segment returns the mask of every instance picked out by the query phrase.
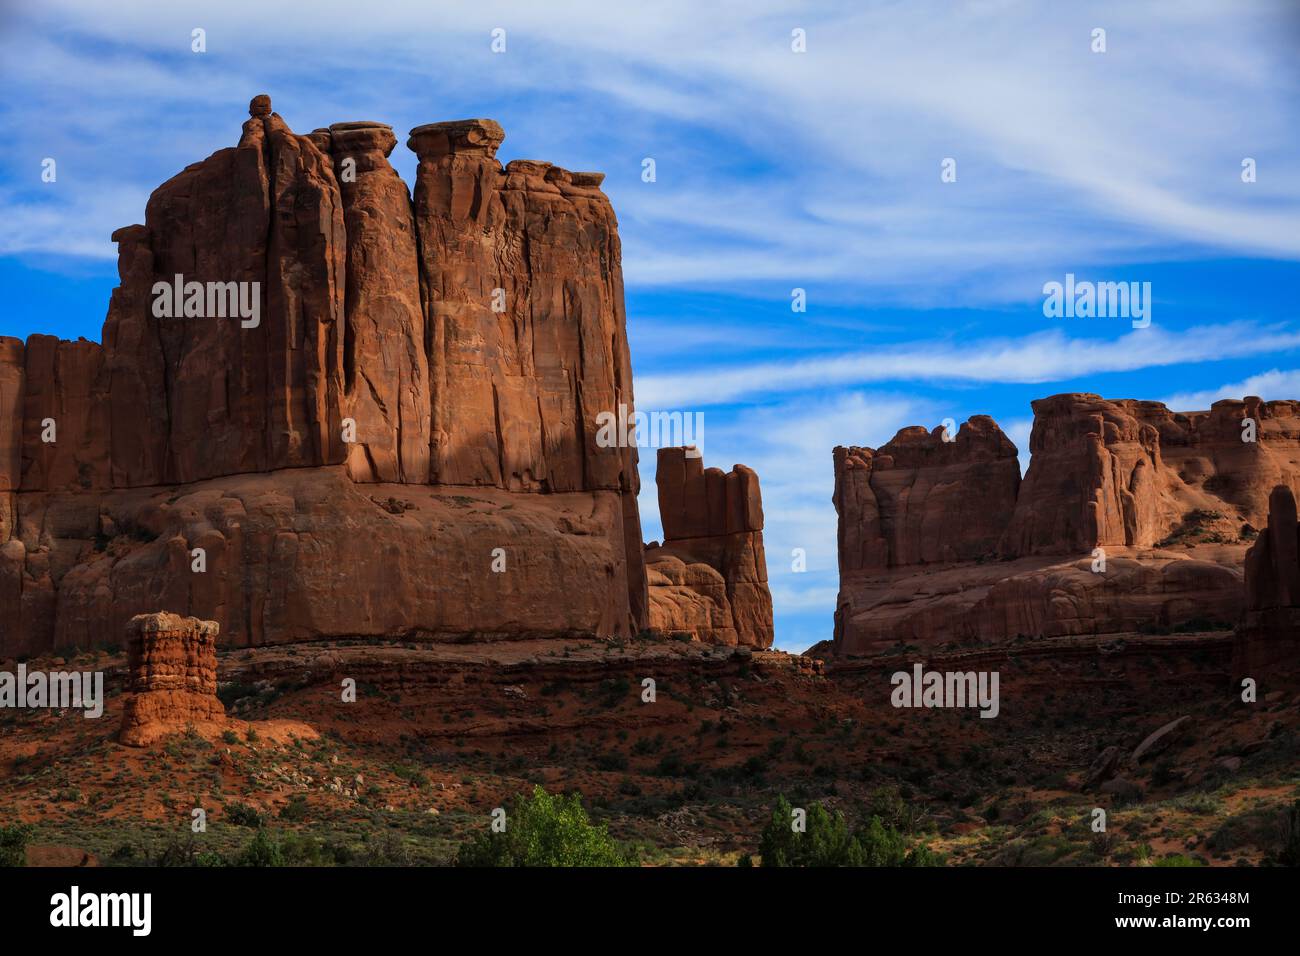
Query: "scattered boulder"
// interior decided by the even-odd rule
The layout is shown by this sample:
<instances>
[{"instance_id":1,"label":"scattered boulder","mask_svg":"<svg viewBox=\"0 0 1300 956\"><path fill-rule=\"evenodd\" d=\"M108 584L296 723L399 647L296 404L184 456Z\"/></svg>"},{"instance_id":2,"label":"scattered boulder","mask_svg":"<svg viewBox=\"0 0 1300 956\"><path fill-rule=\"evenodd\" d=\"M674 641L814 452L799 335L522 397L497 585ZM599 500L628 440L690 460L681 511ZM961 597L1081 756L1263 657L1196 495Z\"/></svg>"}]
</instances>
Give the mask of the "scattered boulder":
<instances>
[{"instance_id":1,"label":"scattered boulder","mask_svg":"<svg viewBox=\"0 0 1300 956\"><path fill-rule=\"evenodd\" d=\"M1111 745L1101 751L1090 766L1084 778L1081 789L1085 791L1095 789L1113 777L1117 772L1121 763L1123 753L1120 747Z\"/></svg>"},{"instance_id":2,"label":"scattered boulder","mask_svg":"<svg viewBox=\"0 0 1300 956\"><path fill-rule=\"evenodd\" d=\"M1146 737L1134 750L1129 759L1130 766L1136 767L1144 760L1157 755L1167 749L1191 726L1192 719L1191 715L1185 715L1164 725Z\"/></svg>"},{"instance_id":3,"label":"scattered boulder","mask_svg":"<svg viewBox=\"0 0 1300 956\"><path fill-rule=\"evenodd\" d=\"M1140 802L1145 794L1145 790L1140 784L1125 777L1118 776L1100 785L1099 789L1103 793L1113 798L1117 804L1128 804Z\"/></svg>"}]
</instances>

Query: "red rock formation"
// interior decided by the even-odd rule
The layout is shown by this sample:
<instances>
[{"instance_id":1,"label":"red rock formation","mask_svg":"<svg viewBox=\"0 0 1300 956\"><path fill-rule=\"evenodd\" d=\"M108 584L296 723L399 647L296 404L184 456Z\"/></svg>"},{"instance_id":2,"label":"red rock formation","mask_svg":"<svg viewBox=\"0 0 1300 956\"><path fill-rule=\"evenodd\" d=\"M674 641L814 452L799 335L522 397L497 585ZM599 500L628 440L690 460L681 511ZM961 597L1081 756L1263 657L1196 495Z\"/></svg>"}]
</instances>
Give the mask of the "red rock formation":
<instances>
[{"instance_id":1,"label":"red rock formation","mask_svg":"<svg viewBox=\"0 0 1300 956\"><path fill-rule=\"evenodd\" d=\"M1093 573L1091 558L1073 560L1042 556L982 564L970 563L849 575L842 577L836 625L838 655L876 654L900 644L930 649L945 642L996 643L1022 638L1114 635L1142 631L1166 632L1180 628L1227 629L1239 612L1241 598L1240 549L1224 546L1205 554L1139 553L1132 549L1117 549L1108 555L1106 573Z\"/></svg>"},{"instance_id":2,"label":"red rock formation","mask_svg":"<svg viewBox=\"0 0 1300 956\"><path fill-rule=\"evenodd\" d=\"M1017 449L990 417L979 415L963 424L952 441L944 441L942 426L929 432L918 426L903 429L881 449L837 447L834 452L836 483L834 501L839 518L839 556L841 571L929 563L973 560L993 553L1014 509L1020 478Z\"/></svg>"},{"instance_id":3,"label":"red rock formation","mask_svg":"<svg viewBox=\"0 0 1300 956\"><path fill-rule=\"evenodd\" d=\"M0 614L21 624L0 635L0 653L36 653L63 637L96 642L93 617L106 612L118 620L162 606L216 620L232 644L358 634L438 638L559 633L635 634L647 624L647 596L638 510L637 450L597 444L598 415L633 406L616 220L595 173L573 173L542 163L494 159L504 133L489 119L437 124L414 130L409 144L421 157L413 202L387 158L397 139L382 123L342 123L300 137L258 96L239 143L187 168L154 191L143 224L118 229L119 273L100 344L34 335L26 343L0 338ZM177 277L256 295L257 319L156 316L156 286ZM392 498L414 506L399 517L372 504ZM190 571L193 549L205 548L207 571ZM496 547L507 553L504 573L490 571Z\"/></svg>"},{"instance_id":4,"label":"red rock formation","mask_svg":"<svg viewBox=\"0 0 1300 956\"><path fill-rule=\"evenodd\" d=\"M133 746L145 746L169 734L185 732L190 725L201 731L220 730L226 723L224 708L217 696L217 667L216 644L219 627L215 622L182 617L167 612L134 616L128 624L128 674L127 693L119 739L121 743Z\"/></svg>"},{"instance_id":5,"label":"red rock formation","mask_svg":"<svg viewBox=\"0 0 1300 956\"><path fill-rule=\"evenodd\" d=\"M1266 490L1277 484L1300 488L1300 402L1224 399L1205 412L1174 413L1158 402L1108 401L1091 394L1066 394L1035 401L1030 466L1020 487L1011 473L1014 451L989 418L972 419L945 451L938 433L908 428L880 451L836 448L836 507L840 515L840 593L836 615L836 648L840 654L863 654L900 641L926 646L949 640L982 641L1228 625L1241 612L1240 565L1249 536L1267 519ZM1108 558L1105 572L1093 570L1094 548ZM969 429L981 440L963 451L962 437ZM980 564L996 546L1001 562Z\"/></svg>"},{"instance_id":6,"label":"red rock formation","mask_svg":"<svg viewBox=\"0 0 1300 956\"><path fill-rule=\"evenodd\" d=\"M1245 556L1245 607L1236 637L1233 668L1238 677L1251 677L1262 684L1283 673L1300 674L1300 527L1295 496L1288 486L1276 486L1270 495L1268 524Z\"/></svg>"},{"instance_id":7,"label":"red rock formation","mask_svg":"<svg viewBox=\"0 0 1300 956\"><path fill-rule=\"evenodd\" d=\"M1300 403L1291 401L1263 402L1257 398L1218 401L1208 412L1174 413L1158 402L1108 401L1091 394L1063 394L1033 402L1035 421L1031 439L1032 459L1001 549L1008 556L1088 552L1097 545L1151 547L1177 532L1194 511L1208 517L1205 529L1235 539L1246 524L1258 528L1267 520L1267 491L1279 482L1300 489ZM1256 442L1242 441L1245 417L1256 422Z\"/></svg>"},{"instance_id":8,"label":"red rock formation","mask_svg":"<svg viewBox=\"0 0 1300 956\"><path fill-rule=\"evenodd\" d=\"M763 516L758 476L744 465L734 465L732 472L703 467L702 457L683 448L659 449L656 477L660 515L665 538L662 546L652 543L645 552L649 583L651 628L667 633L686 633L707 643L770 647L775 633L762 536Z\"/></svg>"},{"instance_id":9,"label":"red rock formation","mask_svg":"<svg viewBox=\"0 0 1300 956\"><path fill-rule=\"evenodd\" d=\"M387 160L397 142L390 126L374 123L341 123L312 133L311 140L332 159L342 199L347 245L345 300L344 380L358 437L348 453L348 466L354 480L423 483L429 480L430 429L429 370L425 347L425 321L421 305L416 232L408 189Z\"/></svg>"}]
</instances>

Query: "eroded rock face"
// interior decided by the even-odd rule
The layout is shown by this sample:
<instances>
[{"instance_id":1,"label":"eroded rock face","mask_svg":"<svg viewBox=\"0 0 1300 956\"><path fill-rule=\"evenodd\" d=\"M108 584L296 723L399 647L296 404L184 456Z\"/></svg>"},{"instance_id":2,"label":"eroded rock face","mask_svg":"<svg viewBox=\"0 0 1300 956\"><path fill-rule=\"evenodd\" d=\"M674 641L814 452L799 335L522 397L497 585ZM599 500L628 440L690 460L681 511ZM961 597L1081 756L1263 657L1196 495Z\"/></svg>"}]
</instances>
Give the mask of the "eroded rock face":
<instances>
[{"instance_id":1,"label":"eroded rock face","mask_svg":"<svg viewBox=\"0 0 1300 956\"><path fill-rule=\"evenodd\" d=\"M611 493L524 495L484 488L355 483L342 466L220 478L183 488L135 489L106 494L25 496L22 536L6 544L44 558L42 577L20 590L12 610L17 626L5 634L47 635L53 646L92 646L146 607L211 608L226 646L250 646L350 636L427 641L472 641L582 634L616 634L626 618L626 599L613 587L622 558L622 539L608 533L620 521L620 502ZM204 549L206 571L194 572L194 548ZM35 653L42 648L19 643L14 653Z\"/></svg>"},{"instance_id":2,"label":"eroded rock face","mask_svg":"<svg viewBox=\"0 0 1300 956\"><path fill-rule=\"evenodd\" d=\"M709 643L769 648L775 633L762 536L763 516L758 476L744 465L735 465L730 472L704 467L702 457L691 448L659 449L656 476L660 514L666 538L662 545L652 543L646 550L650 603L650 627L665 633L683 633Z\"/></svg>"},{"instance_id":3,"label":"eroded rock face","mask_svg":"<svg viewBox=\"0 0 1300 956\"><path fill-rule=\"evenodd\" d=\"M215 623L163 612L135 616L128 623L128 682L119 741L130 746L146 746L165 736L185 732L190 724L200 731L220 730L226 720L223 706L217 696L217 666L216 643L220 627Z\"/></svg>"},{"instance_id":4,"label":"eroded rock face","mask_svg":"<svg viewBox=\"0 0 1300 956\"><path fill-rule=\"evenodd\" d=\"M1239 611L1241 598L1240 546L1208 549L1206 555L1172 553L1140 554L1132 549L1118 549L1109 555L1105 573L1094 573L1092 559L1033 556L1005 562L969 563L855 574L842 577L836 623L836 654L848 656L881 653L902 644L931 649L945 643L1001 643L1009 640L1070 637L1095 637L1141 631L1167 632L1177 629L1210 630L1230 628Z\"/></svg>"},{"instance_id":5,"label":"eroded rock face","mask_svg":"<svg viewBox=\"0 0 1300 956\"><path fill-rule=\"evenodd\" d=\"M489 119L434 124L413 130L409 144L420 156L414 200L388 160L397 138L383 123L343 123L298 136L260 95L252 101L239 143L185 169L154 191L143 223L118 230L120 286L112 294L102 343L0 339L0 613L22 624L0 634L0 653L35 653L55 647L55 636L86 631L87 616L111 606L115 620L162 607L216 620L228 642L259 643L353 634L423 635L430 639L548 633L636 634L647 624L647 595L639 516L636 447L602 447L596 440L600 413L634 410L616 219L594 173L573 173L545 163L494 159L504 132ZM340 596L359 565L402 569L388 603L408 616ZM160 317L157 292L177 278L203 284L202 316ZM397 527L370 498L416 501ZM502 508L495 518L476 513L479 489ZM183 555L205 550L207 570L193 572ZM456 590L444 583L480 573L488 580ZM490 570L496 547L507 553L504 572ZM205 502L185 514L180 501Z\"/></svg>"},{"instance_id":6,"label":"eroded rock face","mask_svg":"<svg viewBox=\"0 0 1300 956\"><path fill-rule=\"evenodd\" d=\"M1268 523L1245 557L1245 606L1237 633L1234 651L1234 673L1240 677L1251 677L1263 685L1282 673L1300 674L1300 527L1295 496L1289 487L1277 486L1271 491Z\"/></svg>"},{"instance_id":7,"label":"eroded rock face","mask_svg":"<svg viewBox=\"0 0 1300 956\"><path fill-rule=\"evenodd\" d=\"M1097 546L1152 547L1181 532L1192 517L1197 530L1236 540L1246 525L1259 529L1267 519L1267 496L1273 485L1300 486L1300 403L1289 401L1263 402L1257 398L1217 401L1208 412L1175 413L1159 402L1105 400L1090 394L1063 394L1033 402L1035 420L1031 440L1032 459L1001 549L1007 556L1046 553L1086 552ZM1243 441L1246 419L1254 423L1255 441Z\"/></svg>"},{"instance_id":8,"label":"eroded rock face","mask_svg":"<svg viewBox=\"0 0 1300 956\"><path fill-rule=\"evenodd\" d=\"M929 646L946 641L980 641L1119 633L1132 630L1227 629L1241 610L1241 560L1254 533L1268 518L1268 488L1300 486L1300 402L1224 399L1205 412L1175 413L1159 402L1109 401L1091 394L1066 394L1035 401L1031 464L1022 483L1013 472L1015 450L989 418L972 418L949 445L941 442L942 432L910 427L881 449L836 448L836 503L840 518L840 593L836 616L836 653L864 655L901 642Z\"/></svg>"},{"instance_id":9,"label":"eroded rock face","mask_svg":"<svg viewBox=\"0 0 1300 956\"><path fill-rule=\"evenodd\" d=\"M989 416L974 416L947 442L942 426L929 432L918 426L904 428L882 448L837 447L834 451L836 483L834 502L839 518L839 558L841 571L972 560L994 553L1014 509L1020 478L1016 447Z\"/></svg>"},{"instance_id":10,"label":"eroded rock face","mask_svg":"<svg viewBox=\"0 0 1300 956\"><path fill-rule=\"evenodd\" d=\"M344 381L359 439L350 446L347 462L355 481L426 483L429 479L430 430L429 369L425 346L426 323L421 305L416 233L408 189L387 160L397 142L391 128L381 123L339 123L312 134L312 141L331 158L342 199L346 237Z\"/></svg>"}]
</instances>

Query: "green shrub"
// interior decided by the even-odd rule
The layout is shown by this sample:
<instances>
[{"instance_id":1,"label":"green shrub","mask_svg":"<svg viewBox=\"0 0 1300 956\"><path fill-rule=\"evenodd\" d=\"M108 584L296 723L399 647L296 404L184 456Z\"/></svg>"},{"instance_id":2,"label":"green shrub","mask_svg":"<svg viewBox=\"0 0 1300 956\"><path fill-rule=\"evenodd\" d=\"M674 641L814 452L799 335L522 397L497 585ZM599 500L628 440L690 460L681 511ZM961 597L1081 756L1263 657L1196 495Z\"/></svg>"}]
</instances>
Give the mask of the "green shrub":
<instances>
[{"instance_id":1,"label":"green shrub","mask_svg":"<svg viewBox=\"0 0 1300 956\"><path fill-rule=\"evenodd\" d=\"M11 826L0 826L0 867L21 867L26 865L26 848L34 833L34 829L31 825L19 823Z\"/></svg>"},{"instance_id":2,"label":"green shrub","mask_svg":"<svg viewBox=\"0 0 1300 956\"><path fill-rule=\"evenodd\" d=\"M1277 807L1256 807L1225 819L1206 841L1205 846L1211 852L1223 854L1248 846L1265 847L1275 838L1279 821Z\"/></svg>"},{"instance_id":3,"label":"green shrub","mask_svg":"<svg viewBox=\"0 0 1300 956\"><path fill-rule=\"evenodd\" d=\"M237 860L236 865L246 867L280 867L286 865L284 855L280 845L267 829L258 829L251 841L247 844Z\"/></svg>"},{"instance_id":4,"label":"green shrub","mask_svg":"<svg viewBox=\"0 0 1300 956\"><path fill-rule=\"evenodd\" d=\"M280 811L278 815L280 819L289 822L301 822L307 818L309 811L309 806L305 796L300 794L292 796L290 800Z\"/></svg>"},{"instance_id":5,"label":"green shrub","mask_svg":"<svg viewBox=\"0 0 1300 956\"><path fill-rule=\"evenodd\" d=\"M413 788L421 788L428 785L428 777L418 768L400 764L395 765L391 768L394 775L405 781Z\"/></svg>"},{"instance_id":6,"label":"green shrub","mask_svg":"<svg viewBox=\"0 0 1300 956\"><path fill-rule=\"evenodd\" d=\"M255 808L239 802L232 802L224 807L224 817L225 821L234 825L256 828L261 828L263 821L262 815Z\"/></svg>"},{"instance_id":7,"label":"green shrub","mask_svg":"<svg viewBox=\"0 0 1300 956\"><path fill-rule=\"evenodd\" d=\"M598 770L607 771L617 771L626 770L628 766L627 758L624 755L614 752L598 754L593 761Z\"/></svg>"},{"instance_id":8,"label":"green shrub","mask_svg":"<svg viewBox=\"0 0 1300 956\"><path fill-rule=\"evenodd\" d=\"M580 866L607 867L632 865L632 860L608 834L606 825L592 825L577 794L553 796L537 785L530 798L516 797L507 818L504 832L483 832L460 848L456 860L458 866Z\"/></svg>"},{"instance_id":9,"label":"green shrub","mask_svg":"<svg viewBox=\"0 0 1300 956\"><path fill-rule=\"evenodd\" d=\"M763 867L858 867L933 866L943 865L943 858L922 845L910 848L908 839L892 826L886 826L877 815L872 815L866 826L853 832L841 812L831 813L815 801L807 810L803 832L796 832L792 826L793 808L783 795L778 800L771 819L762 832L759 850Z\"/></svg>"}]
</instances>

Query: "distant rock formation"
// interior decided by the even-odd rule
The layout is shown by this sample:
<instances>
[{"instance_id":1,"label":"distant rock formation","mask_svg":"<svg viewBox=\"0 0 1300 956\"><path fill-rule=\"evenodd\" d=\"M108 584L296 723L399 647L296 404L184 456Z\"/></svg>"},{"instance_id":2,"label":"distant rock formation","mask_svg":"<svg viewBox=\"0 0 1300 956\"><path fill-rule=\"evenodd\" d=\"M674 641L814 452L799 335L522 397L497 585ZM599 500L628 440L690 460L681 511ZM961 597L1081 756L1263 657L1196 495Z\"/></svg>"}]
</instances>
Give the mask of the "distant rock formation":
<instances>
[{"instance_id":1,"label":"distant rock formation","mask_svg":"<svg viewBox=\"0 0 1300 956\"><path fill-rule=\"evenodd\" d=\"M1261 527L1266 520L1268 491L1278 482L1300 488L1300 403L1292 401L1263 402L1257 397L1216 402L1208 412L1175 413L1159 402L1126 400L1109 401L1092 394L1063 394L1032 402L1035 418L1030 447L1032 457L1001 552L1008 556L1086 552L1097 546L1151 547L1184 530L1189 518L1199 526L1195 530L1237 540L1244 526Z\"/></svg>"},{"instance_id":2,"label":"distant rock formation","mask_svg":"<svg viewBox=\"0 0 1300 956\"><path fill-rule=\"evenodd\" d=\"M1252 678L1263 684L1280 672L1300 676L1300 532L1295 495L1288 486L1277 486L1271 491L1268 523L1245 557L1245 606L1236 638L1233 667L1235 676Z\"/></svg>"},{"instance_id":3,"label":"distant rock formation","mask_svg":"<svg viewBox=\"0 0 1300 956\"><path fill-rule=\"evenodd\" d=\"M653 543L646 548L651 628L666 633L684 633L708 643L769 648L774 638L773 613L762 538L763 515L758 477L753 470L737 463L729 473L715 467L704 469L701 454L685 448L662 448L658 453L656 478L660 514L665 539L662 545Z\"/></svg>"},{"instance_id":4,"label":"distant rock formation","mask_svg":"<svg viewBox=\"0 0 1300 956\"><path fill-rule=\"evenodd\" d=\"M127 693L119 738L121 743L132 746L146 746L167 735L185 732L190 725L201 731L219 730L227 722L224 708L217 696L217 667L216 644L219 627L216 623L163 612L139 615L131 619L128 629L128 670Z\"/></svg>"},{"instance_id":5,"label":"distant rock formation","mask_svg":"<svg viewBox=\"0 0 1300 956\"><path fill-rule=\"evenodd\" d=\"M855 655L898 642L927 646L942 641L980 641L1154 630L1228 628L1241 611L1241 560L1254 532L1268 520L1268 489L1278 484L1300 489L1300 402L1223 399L1206 412L1175 413L1159 402L1110 401L1082 392L1035 400L1030 467L1020 482L1012 445L989 417L975 416L947 443L941 430L905 429L881 449L836 448L834 453L841 581L836 616L836 651Z\"/></svg>"},{"instance_id":6,"label":"distant rock formation","mask_svg":"<svg viewBox=\"0 0 1300 956\"><path fill-rule=\"evenodd\" d=\"M994 554L1014 510L1021 477L1016 448L989 416L973 416L947 441L942 426L929 432L918 426L903 429L881 449L836 447L834 453L836 482L834 500L839 517L839 556L841 571L925 563L967 561Z\"/></svg>"},{"instance_id":7,"label":"distant rock formation","mask_svg":"<svg viewBox=\"0 0 1300 956\"><path fill-rule=\"evenodd\" d=\"M570 172L543 162L494 158L505 133L491 119L436 123L413 129L408 144L420 157L413 199L387 159L397 139L385 124L353 121L297 136L261 95L252 101L239 143L188 167L152 193L143 223L117 230L121 284L112 294L101 344L43 336L0 340L0 616L0 655L101 644L134 614L165 607L219 622L225 642L244 645L351 636L460 640L569 634L632 635L648 624L636 448L598 443L599 415L634 410L617 226L599 174ZM178 318L158 314L172 297Z\"/></svg>"}]
</instances>

